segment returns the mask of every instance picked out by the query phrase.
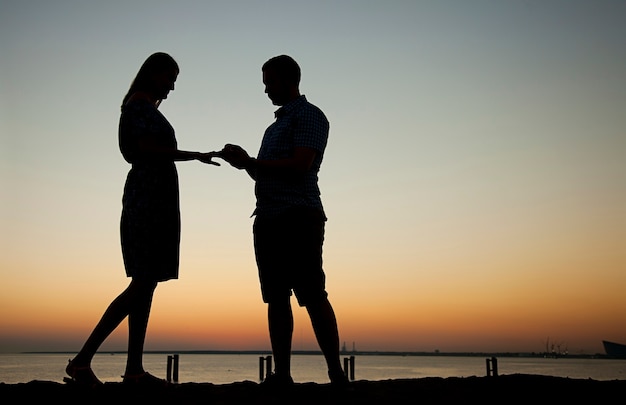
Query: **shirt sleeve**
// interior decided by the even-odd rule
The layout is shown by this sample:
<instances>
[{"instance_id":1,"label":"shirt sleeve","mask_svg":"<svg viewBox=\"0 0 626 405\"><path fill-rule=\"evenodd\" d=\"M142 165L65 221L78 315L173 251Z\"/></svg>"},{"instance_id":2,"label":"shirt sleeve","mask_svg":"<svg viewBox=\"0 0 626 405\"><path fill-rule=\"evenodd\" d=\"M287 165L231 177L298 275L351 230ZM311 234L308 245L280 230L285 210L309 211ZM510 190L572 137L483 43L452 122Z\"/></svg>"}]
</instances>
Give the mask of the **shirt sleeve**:
<instances>
[{"instance_id":1,"label":"shirt sleeve","mask_svg":"<svg viewBox=\"0 0 626 405\"><path fill-rule=\"evenodd\" d=\"M329 131L329 123L323 112L313 105L309 105L301 109L296 116L294 136L294 146L311 148L323 153L327 143Z\"/></svg>"}]
</instances>

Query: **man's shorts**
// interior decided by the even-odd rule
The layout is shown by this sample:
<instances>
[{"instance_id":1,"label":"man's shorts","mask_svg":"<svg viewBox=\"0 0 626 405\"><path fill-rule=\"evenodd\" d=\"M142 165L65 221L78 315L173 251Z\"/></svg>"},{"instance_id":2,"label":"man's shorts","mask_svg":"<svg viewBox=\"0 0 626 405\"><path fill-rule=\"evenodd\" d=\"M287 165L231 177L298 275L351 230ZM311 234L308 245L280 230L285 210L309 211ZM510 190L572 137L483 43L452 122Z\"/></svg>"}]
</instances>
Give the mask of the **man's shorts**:
<instances>
[{"instance_id":1,"label":"man's shorts","mask_svg":"<svg viewBox=\"0 0 626 405\"><path fill-rule=\"evenodd\" d=\"M326 219L323 212L314 209L302 208L295 208L276 217L265 217L261 215L257 215L254 222L253 231L255 252L263 301L269 303L286 299L294 292L300 306L305 306L311 302L319 301L327 296L325 289L325 276L322 266L322 249Z\"/></svg>"}]
</instances>

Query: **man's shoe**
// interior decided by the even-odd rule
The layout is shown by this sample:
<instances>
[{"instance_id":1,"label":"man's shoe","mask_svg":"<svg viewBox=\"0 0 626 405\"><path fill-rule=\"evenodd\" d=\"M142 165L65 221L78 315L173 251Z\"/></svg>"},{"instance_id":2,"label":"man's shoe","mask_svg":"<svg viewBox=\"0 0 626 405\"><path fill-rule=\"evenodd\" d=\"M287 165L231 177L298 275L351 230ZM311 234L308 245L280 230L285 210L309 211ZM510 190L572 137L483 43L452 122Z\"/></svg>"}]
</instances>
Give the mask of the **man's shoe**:
<instances>
[{"instance_id":1,"label":"man's shoe","mask_svg":"<svg viewBox=\"0 0 626 405\"><path fill-rule=\"evenodd\" d=\"M265 388L275 389L288 388L294 386L294 381L290 375L280 375L273 373L260 383L260 385Z\"/></svg>"},{"instance_id":2,"label":"man's shoe","mask_svg":"<svg viewBox=\"0 0 626 405\"><path fill-rule=\"evenodd\" d=\"M350 382L348 378L343 372L339 373L333 373L329 372L328 374L331 382L331 386L335 388L342 388L340 389L346 388L350 386Z\"/></svg>"}]
</instances>

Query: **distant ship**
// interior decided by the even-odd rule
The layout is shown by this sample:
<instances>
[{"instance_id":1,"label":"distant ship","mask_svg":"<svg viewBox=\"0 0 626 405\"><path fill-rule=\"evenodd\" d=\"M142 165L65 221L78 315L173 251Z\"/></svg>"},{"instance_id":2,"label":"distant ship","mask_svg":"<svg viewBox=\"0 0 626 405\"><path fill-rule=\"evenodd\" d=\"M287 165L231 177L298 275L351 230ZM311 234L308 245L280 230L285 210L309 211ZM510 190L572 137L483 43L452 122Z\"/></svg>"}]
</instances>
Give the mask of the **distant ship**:
<instances>
[{"instance_id":1,"label":"distant ship","mask_svg":"<svg viewBox=\"0 0 626 405\"><path fill-rule=\"evenodd\" d=\"M603 340L602 342L605 350L606 354L611 357L622 358L626 358L626 344L622 344Z\"/></svg>"}]
</instances>

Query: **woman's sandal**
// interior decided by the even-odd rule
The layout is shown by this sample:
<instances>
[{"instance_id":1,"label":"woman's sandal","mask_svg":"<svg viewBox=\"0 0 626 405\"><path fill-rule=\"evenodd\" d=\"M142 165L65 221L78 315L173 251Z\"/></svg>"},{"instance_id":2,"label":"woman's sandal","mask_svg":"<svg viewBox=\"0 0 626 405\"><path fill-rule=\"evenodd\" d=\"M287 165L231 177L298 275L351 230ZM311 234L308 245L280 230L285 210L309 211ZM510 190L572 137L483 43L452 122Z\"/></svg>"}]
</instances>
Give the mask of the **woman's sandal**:
<instances>
[{"instance_id":1,"label":"woman's sandal","mask_svg":"<svg viewBox=\"0 0 626 405\"><path fill-rule=\"evenodd\" d=\"M136 386L141 386L164 387L169 385L170 383L163 379L157 377L147 372L144 372L139 374L133 375L122 375L123 383L126 384Z\"/></svg>"},{"instance_id":2,"label":"woman's sandal","mask_svg":"<svg viewBox=\"0 0 626 405\"><path fill-rule=\"evenodd\" d=\"M70 359L67 366L65 370L69 377L63 377L64 382L74 384L91 388L95 388L104 385L95 375L92 370L90 366L75 366Z\"/></svg>"}]
</instances>

